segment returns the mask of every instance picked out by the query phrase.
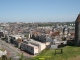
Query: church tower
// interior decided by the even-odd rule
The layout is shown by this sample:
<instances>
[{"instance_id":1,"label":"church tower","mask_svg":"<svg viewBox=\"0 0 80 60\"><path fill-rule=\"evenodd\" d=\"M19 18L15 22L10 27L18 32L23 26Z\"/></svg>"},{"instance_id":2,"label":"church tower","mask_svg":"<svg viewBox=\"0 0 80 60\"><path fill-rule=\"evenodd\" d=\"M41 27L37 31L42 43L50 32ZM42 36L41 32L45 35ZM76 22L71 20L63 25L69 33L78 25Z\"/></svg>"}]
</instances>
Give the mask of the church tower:
<instances>
[{"instance_id":1,"label":"church tower","mask_svg":"<svg viewBox=\"0 0 80 60\"><path fill-rule=\"evenodd\" d=\"M75 45L76 46L80 46L80 14L79 14L75 22L75 43L74 41Z\"/></svg>"}]
</instances>

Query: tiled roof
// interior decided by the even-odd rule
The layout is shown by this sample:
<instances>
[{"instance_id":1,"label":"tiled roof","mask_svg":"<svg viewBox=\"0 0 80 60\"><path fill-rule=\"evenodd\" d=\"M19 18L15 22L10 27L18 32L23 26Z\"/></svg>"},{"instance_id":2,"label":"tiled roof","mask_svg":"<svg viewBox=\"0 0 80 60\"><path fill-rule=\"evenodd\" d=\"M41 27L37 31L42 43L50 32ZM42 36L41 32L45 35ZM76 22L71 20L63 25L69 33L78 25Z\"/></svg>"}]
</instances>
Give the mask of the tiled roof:
<instances>
[{"instance_id":1,"label":"tiled roof","mask_svg":"<svg viewBox=\"0 0 80 60\"><path fill-rule=\"evenodd\" d=\"M40 33L35 31L34 31L31 33L35 36L40 35Z\"/></svg>"},{"instance_id":2,"label":"tiled roof","mask_svg":"<svg viewBox=\"0 0 80 60\"><path fill-rule=\"evenodd\" d=\"M57 36L61 33L58 31L57 32L53 32L52 35L53 36Z\"/></svg>"}]
</instances>

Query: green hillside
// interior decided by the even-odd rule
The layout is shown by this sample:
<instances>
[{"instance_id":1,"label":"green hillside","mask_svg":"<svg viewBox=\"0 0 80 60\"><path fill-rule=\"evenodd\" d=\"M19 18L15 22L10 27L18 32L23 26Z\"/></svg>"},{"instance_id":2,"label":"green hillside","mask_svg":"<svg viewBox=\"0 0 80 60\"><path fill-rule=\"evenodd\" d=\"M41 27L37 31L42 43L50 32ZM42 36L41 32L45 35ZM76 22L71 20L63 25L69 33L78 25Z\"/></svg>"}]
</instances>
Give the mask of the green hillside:
<instances>
[{"instance_id":1,"label":"green hillside","mask_svg":"<svg viewBox=\"0 0 80 60\"><path fill-rule=\"evenodd\" d=\"M63 50L63 54L58 54L54 55L55 51L56 50L44 50L38 55L30 59L31 60L77 60L75 59L77 56L77 59L80 59L80 47L68 46L62 48ZM79 57L78 58L78 56L79 56Z\"/></svg>"}]
</instances>

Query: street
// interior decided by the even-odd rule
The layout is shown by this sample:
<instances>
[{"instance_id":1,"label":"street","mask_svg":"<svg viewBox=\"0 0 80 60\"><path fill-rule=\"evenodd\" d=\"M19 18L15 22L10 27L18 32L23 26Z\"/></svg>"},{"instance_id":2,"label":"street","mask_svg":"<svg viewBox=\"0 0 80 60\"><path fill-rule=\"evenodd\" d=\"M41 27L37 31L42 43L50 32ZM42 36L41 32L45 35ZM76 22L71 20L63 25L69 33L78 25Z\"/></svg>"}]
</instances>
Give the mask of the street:
<instances>
[{"instance_id":1,"label":"street","mask_svg":"<svg viewBox=\"0 0 80 60\"><path fill-rule=\"evenodd\" d=\"M4 42L6 41L0 40L0 44L2 47L3 49L4 47L5 51L6 49L9 54L8 57L13 57L14 56L21 55L23 52L23 55L25 59L28 58L32 57L34 55L31 55L25 52L20 50L21 49L16 48L12 45L8 43Z\"/></svg>"}]
</instances>

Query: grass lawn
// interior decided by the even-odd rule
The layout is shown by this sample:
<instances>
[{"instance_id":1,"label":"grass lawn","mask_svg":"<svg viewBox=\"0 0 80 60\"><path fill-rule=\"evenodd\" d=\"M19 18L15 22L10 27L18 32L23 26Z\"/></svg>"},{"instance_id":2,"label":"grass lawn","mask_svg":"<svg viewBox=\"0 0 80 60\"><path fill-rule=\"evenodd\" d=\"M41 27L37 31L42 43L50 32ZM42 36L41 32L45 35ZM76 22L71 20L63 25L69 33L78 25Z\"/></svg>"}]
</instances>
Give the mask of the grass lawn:
<instances>
[{"instance_id":1,"label":"grass lawn","mask_svg":"<svg viewBox=\"0 0 80 60\"><path fill-rule=\"evenodd\" d=\"M38 55L30 59L31 60L76 60L76 56L77 58L77 60L80 60L80 47L70 46L66 46L62 48L63 50L63 54L58 54L54 55L55 51L56 50L44 50ZM79 56L79 57L78 58L78 56Z\"/></svg>"}]
</instances>

